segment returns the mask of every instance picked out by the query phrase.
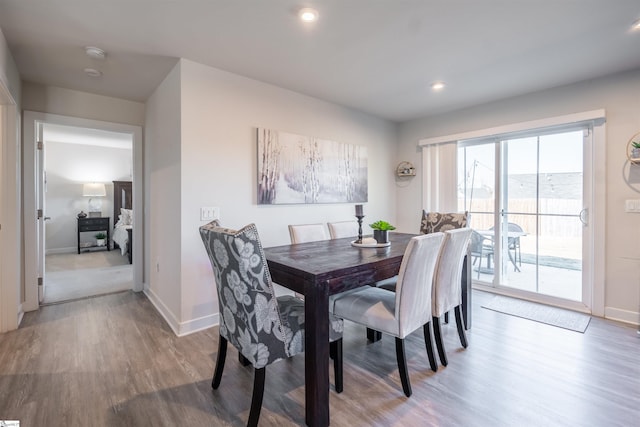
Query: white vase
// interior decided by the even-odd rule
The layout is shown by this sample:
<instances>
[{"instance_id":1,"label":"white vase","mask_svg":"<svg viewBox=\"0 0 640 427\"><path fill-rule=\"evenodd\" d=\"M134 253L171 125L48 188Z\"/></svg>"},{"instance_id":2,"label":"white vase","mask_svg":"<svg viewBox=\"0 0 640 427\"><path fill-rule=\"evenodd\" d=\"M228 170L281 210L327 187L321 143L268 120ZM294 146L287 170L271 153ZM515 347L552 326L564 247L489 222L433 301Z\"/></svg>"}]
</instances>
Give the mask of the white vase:
<instances>
[{"instance_id":1,"label":"white vase","mask_svg":"<svg viewBox=\"0 0 640 427\"><path fill-rule=\"evenodd\" d=\"M640 148L633 148L631 152L631 158L634 159L640 159Z\"/></svg>"},{"instance_id":2,"label":"white vase","mask_svg":"<svg viewBox=\"0 0 640 427\"><path fill-rule=\"evenodd\" d=\"M105 246L105 239L97 239L96 242L97 242L97 246Z\"/></svg>"}]
</instances>

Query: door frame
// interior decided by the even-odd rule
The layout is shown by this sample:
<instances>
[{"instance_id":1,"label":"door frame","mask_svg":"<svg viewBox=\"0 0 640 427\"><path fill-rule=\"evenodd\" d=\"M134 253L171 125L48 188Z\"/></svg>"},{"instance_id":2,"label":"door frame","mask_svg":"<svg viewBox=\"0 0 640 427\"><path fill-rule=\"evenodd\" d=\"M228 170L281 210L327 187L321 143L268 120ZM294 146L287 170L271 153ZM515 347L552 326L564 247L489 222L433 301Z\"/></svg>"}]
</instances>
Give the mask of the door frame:
<instances>
[{"instance_id":1,"label":"door frame","mask_svg":"<svg viewBox=\"0 0 640 427\"><path fill-rule=\"evenodd\" d=\"M137 243L133 246L133 286L132 290L138 292L144 290L144 270L143 266L144 238L143 156L142 126L94 120L54 114L29 111L25 110L23 122L24 160L23 164L24 212L24 225L25 260L24 264L25 292L24 311L33 311L39 308L38 296L37 271L38 252L37 243L37 231L36 174L36 130L38 124L53 124L96 129L114 132L126 133L132 135L133 192L134 218L134 223L139 224L134 230L133 240Z\"/></svg>"},{"instance_id":2,"label":"door frame","mask_svg":"<svg viewBox=\"0 0 640 427\"><path fill-rule=\"evenodd\" d=\"M22 276L21 263L22 251L16 249L22 247L21 238L20 159L20 119L17 105L4 82L0 78L0 201L0 209L0 333L17 329L23 315L22 304Z\"/></svg>"},{"instance_id":3,"label":"door frame","mask_svg":"<svg viewBox=\"0 0 640 427\"><path fill-rule=\"evenodd\" d=\"M423 150L423 169L433 170L436 175L425 173L423 177L422 203L425 208L438 209L445 208L457 210L456 204L443 203L445 194L456 194L457 168L453 166L445 155L444 159L447 167L434 167L430 161L432 148L453 153L458 141L486 138L498 138L502 135L509 134L514 135L518 132L527 132L536 129L577 125L581 123L591 123L593 132L591 150L592 166L591 181L592 189L591 210L589 214L589 222L592 227L589 244L590 256L583 255L583 262L589 262L592 266L588 279L591 285L591 314L603 318L605 314L605 263L606 189L605 184L606 160L606 117L604 109L594 110L523 122L443 136L421 139L418 144ZM497 293L512 294L508 289L473 285L480 288ZM541 296L540 301L548 304L559 305L558 301ZM569 304L568 308L580 310L578 304ZM451 146L448 151L441 148Z\"/></svg>"}]
</instances>

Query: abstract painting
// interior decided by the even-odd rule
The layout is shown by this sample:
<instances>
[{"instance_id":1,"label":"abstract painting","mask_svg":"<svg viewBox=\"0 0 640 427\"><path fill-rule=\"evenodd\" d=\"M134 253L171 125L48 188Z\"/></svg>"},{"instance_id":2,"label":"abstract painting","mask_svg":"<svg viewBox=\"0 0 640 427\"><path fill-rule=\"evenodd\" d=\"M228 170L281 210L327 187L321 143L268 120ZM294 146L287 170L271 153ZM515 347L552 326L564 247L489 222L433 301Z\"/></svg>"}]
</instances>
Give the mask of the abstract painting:
<instances>
[{"instance_id":1,"label":"abstract painting","mask_svg":"<svg viewBox=\"0 0 640 427\"><path fill-rule=\"evenodd\" d=\"M366 147L268 129L258 128L257 132L258 152L258 189L257 194L258 204L303 204L367 202L368 186L367 151Z\"/></svg>"}]
</instances>

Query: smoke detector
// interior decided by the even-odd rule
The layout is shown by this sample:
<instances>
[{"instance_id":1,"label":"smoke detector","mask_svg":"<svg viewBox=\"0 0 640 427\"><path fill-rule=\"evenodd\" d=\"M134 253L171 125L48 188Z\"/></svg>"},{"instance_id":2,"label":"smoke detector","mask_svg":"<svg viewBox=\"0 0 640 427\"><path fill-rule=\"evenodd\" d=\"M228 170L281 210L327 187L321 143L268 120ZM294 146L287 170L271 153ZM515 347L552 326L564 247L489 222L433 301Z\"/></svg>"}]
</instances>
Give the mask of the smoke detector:
<instances>
[{"instance_id":1,"label":"smoke detector","mask_svg":"<svg viewBox=\"0 0 640 427\"><path fill-rule=\"evenodd\" d=\"M106 54L105 51L97 47L90 46L86 46L88 47L85 47L85 52L87 56L94 59L98 59L102 60L105 59Z\"/></svg>"},{"instance_id":2,"label":"smoke detector","mask_svg":"<svg viewBox=\"0 0 640 427\"><path fill-rule=\"evenodd\" d=\"M88 76L97 78L102 76L102 72L96 69L92 68L85 68L84 71Z\"/></svg>"}]
</instances>

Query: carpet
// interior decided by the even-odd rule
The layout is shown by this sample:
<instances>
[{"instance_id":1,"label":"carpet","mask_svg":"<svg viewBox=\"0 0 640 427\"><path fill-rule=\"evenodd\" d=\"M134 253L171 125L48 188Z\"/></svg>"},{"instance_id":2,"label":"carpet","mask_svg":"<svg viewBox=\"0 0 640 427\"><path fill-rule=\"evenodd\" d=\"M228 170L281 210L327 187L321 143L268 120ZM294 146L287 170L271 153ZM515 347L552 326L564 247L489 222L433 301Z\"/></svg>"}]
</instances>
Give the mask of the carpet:
<instances>
[{"instance_id":1,"label":"carpet","mask_svg":"<svg viewBox=\"0 0 640 427\"><path fill-rule=\"evenodd\" d=\"M590 321L590 316L585 314L518 299L500 296L496 296L490 301L482 305L483 308L550 325L582 333L584 333Z\"/></svg>"},{"instance_id":2,"label":"carpet","mask_svg":"<svg viewBox=\"0 0 640 427\"><path fill-rule=\"evenodd\" d=\"M122 266L52 272L45 274L45 288L44 303L51 303L87 297L97 295L132 289L133 285L133 270L132 265L127 264Z\"/></svg>"}]
</instances>

